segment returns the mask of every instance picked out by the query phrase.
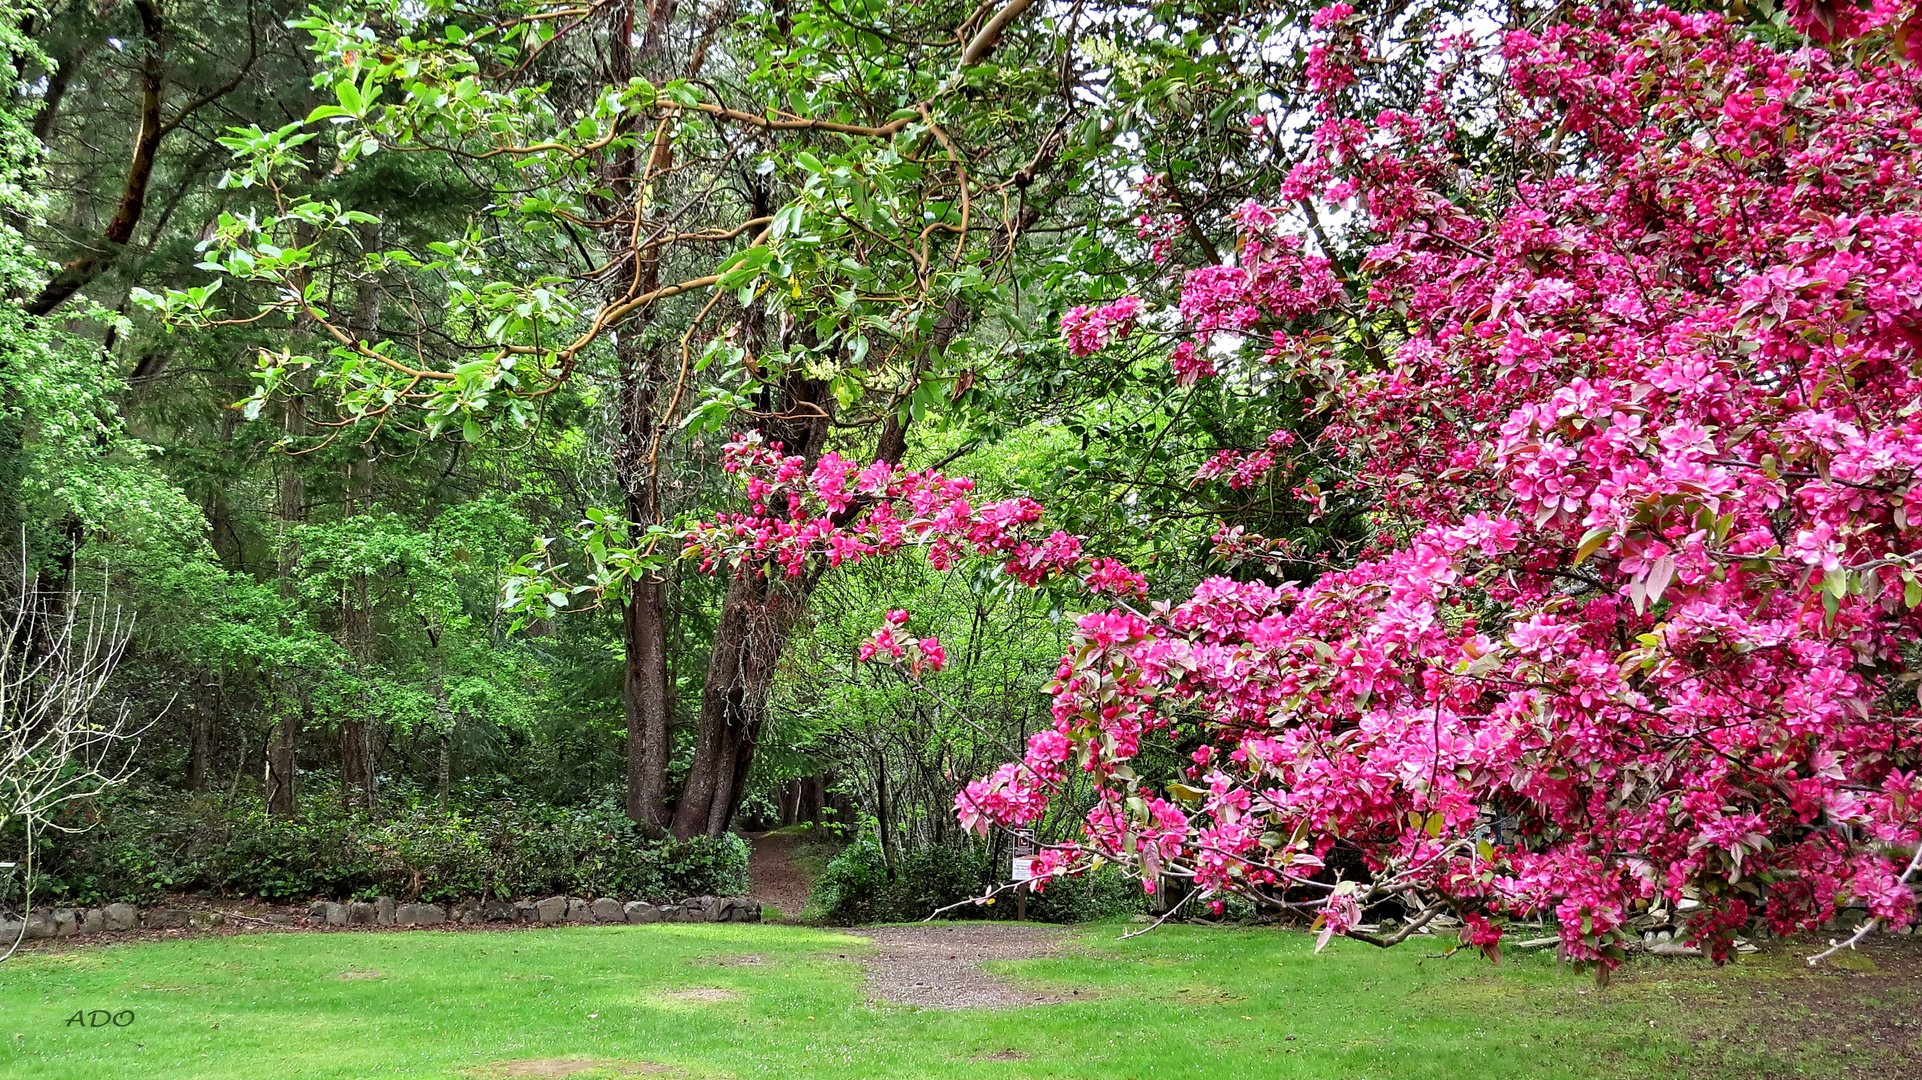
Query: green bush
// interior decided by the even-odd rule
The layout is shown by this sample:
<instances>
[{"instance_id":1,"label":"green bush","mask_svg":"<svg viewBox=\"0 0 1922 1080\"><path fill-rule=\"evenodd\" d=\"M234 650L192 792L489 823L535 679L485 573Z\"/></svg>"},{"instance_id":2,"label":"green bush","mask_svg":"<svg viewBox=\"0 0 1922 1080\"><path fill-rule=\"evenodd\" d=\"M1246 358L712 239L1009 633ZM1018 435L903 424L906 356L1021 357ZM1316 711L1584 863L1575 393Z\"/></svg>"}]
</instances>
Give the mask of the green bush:
<instances>
[{"instance_id":1,"label":"green bush","mask_svg":"<svg viewBox=\"0 0 1922 1080\"><path fill-rule=\"evenodd\" d=\"M852 843L828 863L826 869L813 885L809 904L828 922L840 925L850 925L876 921L875 904L887 884L886 869L880 849L872 840L864 837Z\"/></svg>"},{"instance_id":2,"label":"green bush","mask_svg":"<svg viewBox=\"0 0 1922 1080\"><path fill-rule=\"evenodd\" d=\"M1120 917L1140 913L1147 909L1146 898L1139 881L1128 877L1111 865L1081 876L1054 881L1029 899L1029 916L1041 922L1073 923Z\"/></svg>"},{"instance_id":3,"label":"green bush","mask_svg":"<svg viewBox=\"0 0 1922 1080\"><path fill-rule=\"evenodd\" d=\"M254 805L236 806L220 800L126 794L94 809L85 831L53 835L41 850L36 893L46 900L80 905L117 901L147 903L166 892L202 892L286 902L313 898L362 899L380 895L442 903L467 897L612 896L667 902L701 894L738 895L747 891L747 846L737 837L667 842L646 837L614 806L569 809L500 802L464 811L443 811L430 802L399 801L376 816L343 811L337 801L314 794L297 820L270 818ZM0 903L9 902L18 881L0 882Z\"/></svg>"},{"instance_id":4,"label":"green bush","mask_svg":"<svg viewBox=\"0 0 1922 1080\"><path fill-rule=\"evenodd\" d=\"M987 849L972 845L966 847L929 846L911 850L897 856L894 877L882 891L885 913L880 917L886 922L924 919L937 909L981 896L998 877L990 872ZM949 913L947 917L986 918L999 914L993 906L966 905Z\"/></svg>"},{"instance_id":5,"label":"green bush","mask_svg":"<svg viewBox=\"0 0 1922 1080\"><path fill-rule=\"evenodd\" d=\"M1001 880L1005 867L988 865L988 850L982 846L920 848L899 855L891 878L879 847L872 838L862 837L837 854L814 885L810 904L825 921L841 925L925 919L933 911L977 897ZM1141 912L1146 907L1138 885L1110 867L1084 877L1056 882L1029 898L1028 915L1036 921L1071 923ZM1004 892L993 905L963 905L946 914L951 918L1010 918L1015 912L1014 896Z\"/></svg>"}]
</instances>

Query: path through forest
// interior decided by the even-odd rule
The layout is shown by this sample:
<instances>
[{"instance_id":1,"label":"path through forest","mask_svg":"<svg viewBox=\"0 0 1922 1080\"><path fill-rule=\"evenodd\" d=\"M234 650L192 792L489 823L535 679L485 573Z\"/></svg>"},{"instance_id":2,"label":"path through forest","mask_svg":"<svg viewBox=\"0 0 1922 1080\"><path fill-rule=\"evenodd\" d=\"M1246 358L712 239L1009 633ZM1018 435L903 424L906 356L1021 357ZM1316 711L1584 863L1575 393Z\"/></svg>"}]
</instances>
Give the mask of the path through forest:
<instances>
[{"instance_id":1,"label":"path through forest","mask_svg":"<svg viewBox=\"0 0 1922 1080\"><path fill-rule=\"evenodd\" d=\"M813 880L795 857L795 849L807 840L803 834L789 831L776 831L748 835L750 850L749 858L750 898L760 903L772 922L772 909L778 909L781 919L790 921L798 918L806 906Z\"/></svg>"}]
</instances>

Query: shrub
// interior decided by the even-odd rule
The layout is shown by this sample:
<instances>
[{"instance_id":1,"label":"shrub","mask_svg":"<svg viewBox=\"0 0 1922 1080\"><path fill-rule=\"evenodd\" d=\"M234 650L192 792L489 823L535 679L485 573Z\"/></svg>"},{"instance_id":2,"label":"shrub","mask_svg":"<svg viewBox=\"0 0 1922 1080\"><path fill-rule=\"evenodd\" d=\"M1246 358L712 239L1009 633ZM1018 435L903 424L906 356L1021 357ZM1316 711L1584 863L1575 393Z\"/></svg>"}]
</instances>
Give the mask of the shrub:
<instances>
[{"instance_id":1,"label":"shrub","mask_svg":"<svg viewBox=\"0 0 1922 1080\"><path fill-rule=\"evenodd\" d=\"M863 837L847 847L830 862L812 890L811 905L825 921L841 925L923 919L936 909L980 896L992 883L1002 880L999 866L990 866L988 849L980 845L918 848L899 855L891 878L880 850L872 838ZM1139 885L1110 866L1079 878L1054 881L1045 892L1030 896L1028 914L1034 920L1067 923L1112 917L1141 911L1145 906ZM1015 909L1014 897L1004 893L994 905L964 905L947 914L954 918L1011 917Z\"/></svg>"},{"instance_id":2,"label":"shrub","mask_svg":"<svg viewBox=\"0 0 1922 1080\"><path fill-rule=\"evenodd\" d=\"M1129 877L1111 864L1077 877L1056 879L1046 884L1045 890L1032 896L1029 902L1029 916L1037 921L1061 923L1084 922L1136 914L1146 910L1146 898L1139 881Z\"/></svg>"},{"instance_id":3,"label":"shrub","mask_svg":"<svg viewBox=\"0 0 1922 1080\"><path fill-rule=\"evenodd\" d=\"M665 902L700 894L739 895L747 890L747 846L736 836L678 841L649 839L612 805L572 809L498 802L467 810L443 810L429 802L398 800L376 817L341 810L337 801L311 796L299 820L269 818L257 806L193 797L155 797L129 792L91 809L91 828L55 837L42 851L36 890L41 897L67 903L150 902L165 892L204 892L284 902L310 898L363 899L382 894L442 903L466 897L615 896ZM0 904L16 900L18 881L0 883Z\"/></svg>"},{"instance_id":4,"label":"shrub","mask_svg":"<svg viewBox=\"0 0 1922 1080\"><path fill-rule=\"evenodd\" d=\"M904 852L897 857L894 876L880 892L885 911L877 917L885 921L922 920L938 909L980 896L995 879L988 865L988 850L983 846L971 845L966 847L927 846ZM987 918L999 913L991 906L967 905L948 913L948 917Z\"/></svg>"},{"instance_id":5,"label":"shrub","mask_svg":"<svg viewBox=\"0 0 1922 1080\"><path fill-rule=\"evenodd\" d=\"M874 920L875 901L887 883L886 870L879 847L869 838L864 837L852 843L828 863L825 872L816 881L810 894L810 906L818 910L823 920L840 925L850 925Z\"/></svg>"}]
</instances>

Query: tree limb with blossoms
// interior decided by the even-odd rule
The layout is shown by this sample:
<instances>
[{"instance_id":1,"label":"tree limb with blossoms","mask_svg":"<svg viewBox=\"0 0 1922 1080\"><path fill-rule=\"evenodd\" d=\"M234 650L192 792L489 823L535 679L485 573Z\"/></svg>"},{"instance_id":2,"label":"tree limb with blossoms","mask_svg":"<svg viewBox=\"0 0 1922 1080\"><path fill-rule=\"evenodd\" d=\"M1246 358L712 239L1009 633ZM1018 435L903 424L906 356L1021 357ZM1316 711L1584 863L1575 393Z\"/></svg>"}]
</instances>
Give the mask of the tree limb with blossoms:
<instances>
[{"instance_id":1,"label":"tree limb with blossoms","mask_svg":"<svg viewBox=\"0 0 1922 1080\"><path fill-rule=\"evenodd\" d=\"M742 432L723 447L723 470L744 480L748 511L695 522L684 532L682 557L699 559L702 570L747 564L790 577L913 550L923 550L934 569L946 571L964 558L990 559L1018 582L1034 588L1053 578L1078 578L1090 595L1145 596L1147 580L1114 560L1086 555L1081 538L1059 530L1044 530L1041 505L1026 497L977 502L972 479L948 476L937 469L907 469L880 460L865 465L829 450L812 465L755 432ZM889 631L906 625L905 613L891 613L862 660L871 659L875 649L899 659L904 653ZM945 658L929 665L937 671Z\"/></svg>"}]
</instances>

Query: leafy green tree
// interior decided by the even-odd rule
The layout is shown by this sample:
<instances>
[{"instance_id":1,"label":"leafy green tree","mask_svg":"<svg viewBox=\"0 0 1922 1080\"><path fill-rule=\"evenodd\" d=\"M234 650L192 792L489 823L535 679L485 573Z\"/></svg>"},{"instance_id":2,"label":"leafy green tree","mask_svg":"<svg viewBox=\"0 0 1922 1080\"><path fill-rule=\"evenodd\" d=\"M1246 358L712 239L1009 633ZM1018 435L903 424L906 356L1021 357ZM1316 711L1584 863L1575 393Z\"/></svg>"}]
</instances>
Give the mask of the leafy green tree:
<instances>
[{"instance_id":1,"label":"leafy green tree","mask_svg":"<svg viewBox=\"0 0 1922 1080\"><path fill-rule=\"evenodd\" d=\"M746 419L810 461L838 444L903 461L910 428L964 404L1006 326L990 320L1022 285L1017 251L1072 187L1070 128L1079 120L1073 68L1056 37L1019 21L1027 5L852 10L836 3L763 12L687 11L684 24L637 24L634 5L602 2L574 11L508 3L478 13L443 5L368 5L308 19L332 100L295 125L251 128L227 140L242 159L230 183L274 193L271 208L221 219L208 260L221 274L213 286L171 290L152 301L178 323L206 327L282 321L321 336L326 353L267 353L258 374L257 408L309 378L356 424L386 424L404 408L426 428L481 439L490 424L531 422L548 399L611 399L617 414L611 456L619 504L596 512L569 545L545 548L530 568L550 581L514 594L537 616L594 601L620 605L625 643L632 814L683 835L721 832L741 800L778 658L818 579L781 582L747 566L731 576L715 622L689 768L669 819L665 778L670 754L667 603L673 553L656 549L678 504L667 494L702 472L704 435ZM488 186L490 209L457 234L370 250L379 215L300 180L318 131L340 171L393 154L423 155ZM328 300L334 273L390 296L401 326L366 326ZM214 288L230 280L269 294L245 310L227 304ZM851 57L860 65L854 78L831 77ZM773 103L758 111L733 107L734 98Z\"/></svg>"}]
</instances>

